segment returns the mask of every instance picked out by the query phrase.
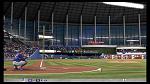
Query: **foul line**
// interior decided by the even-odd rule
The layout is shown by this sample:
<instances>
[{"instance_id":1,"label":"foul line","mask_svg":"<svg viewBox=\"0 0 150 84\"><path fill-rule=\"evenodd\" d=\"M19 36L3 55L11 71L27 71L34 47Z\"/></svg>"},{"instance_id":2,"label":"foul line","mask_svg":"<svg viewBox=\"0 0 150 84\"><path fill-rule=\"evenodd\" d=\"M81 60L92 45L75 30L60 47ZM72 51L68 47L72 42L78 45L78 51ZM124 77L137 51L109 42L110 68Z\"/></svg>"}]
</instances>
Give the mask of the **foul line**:
<instances>
[{"instance_id":1,"label":"foul line","mask_svg":"<svg viewBox=\"0 0 150 84\"><path fill-rule=\"evenodd\" d=\"M41 68L42 66L43 60L42 58L40 65Z\"/></svg>"},{"instance_id":2,"label":"foul line","mask_svg":"<svg viewBox=\"0 0 150 84\"><path fill-rule=\"evenodd\" d=\"M38 75L41 74L39 75L43 74L41 75L46 74L61 74L74 73L78 73L89 72L100 71L101 73L101 68L97 68L99 69L89 71L85 71L77 72L70 72L58 73L44 73L32 74L3 74L6 75Z\"/></svg>"}]
</instances>

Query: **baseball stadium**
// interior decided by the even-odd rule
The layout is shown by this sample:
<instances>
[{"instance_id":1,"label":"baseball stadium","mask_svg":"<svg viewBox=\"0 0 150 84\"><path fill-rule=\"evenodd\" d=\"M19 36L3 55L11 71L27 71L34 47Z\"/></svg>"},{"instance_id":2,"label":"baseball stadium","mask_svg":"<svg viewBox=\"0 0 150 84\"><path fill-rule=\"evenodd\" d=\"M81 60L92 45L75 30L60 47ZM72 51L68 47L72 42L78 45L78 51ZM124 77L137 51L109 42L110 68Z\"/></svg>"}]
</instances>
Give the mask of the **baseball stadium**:
<instances>
[{"instance_id":1,"label":"baseball stadium","mask_svg":"<svg viewBox=\"0 0 150 84\"><path fill-rule=\"evenodd\" d=\"M4 54L4 82L61 82L65 81L70 82L74 81L89 82L93 81L96 82L146 82L146 42L147 34L146 36L147 28L146 18L147 2L3 2L3 22L4 42L3 46Z\"/></svg>"}]
</instances>

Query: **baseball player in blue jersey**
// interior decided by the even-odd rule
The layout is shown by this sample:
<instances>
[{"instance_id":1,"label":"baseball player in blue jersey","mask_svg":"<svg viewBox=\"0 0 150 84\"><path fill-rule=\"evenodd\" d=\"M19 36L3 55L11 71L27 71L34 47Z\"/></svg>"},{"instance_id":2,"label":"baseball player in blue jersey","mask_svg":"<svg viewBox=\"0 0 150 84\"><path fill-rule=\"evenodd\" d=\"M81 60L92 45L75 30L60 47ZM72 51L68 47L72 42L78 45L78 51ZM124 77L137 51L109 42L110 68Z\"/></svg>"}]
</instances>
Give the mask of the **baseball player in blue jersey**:
<instances>
[{"instance_id":1,"label":"baseball player in blue jersey","mask_svg":"<svg viewBox=\"0 0 150 84\"><path fill-rule=\"evenodd\" d=\"M17 54L13 60L14 71L15 70L23 70L23 68L21 68L27 64L27 60L28 56L27 55L23 55L24 53L24 51L20 50L18 54Z\"/></svg>"}]
</instances>

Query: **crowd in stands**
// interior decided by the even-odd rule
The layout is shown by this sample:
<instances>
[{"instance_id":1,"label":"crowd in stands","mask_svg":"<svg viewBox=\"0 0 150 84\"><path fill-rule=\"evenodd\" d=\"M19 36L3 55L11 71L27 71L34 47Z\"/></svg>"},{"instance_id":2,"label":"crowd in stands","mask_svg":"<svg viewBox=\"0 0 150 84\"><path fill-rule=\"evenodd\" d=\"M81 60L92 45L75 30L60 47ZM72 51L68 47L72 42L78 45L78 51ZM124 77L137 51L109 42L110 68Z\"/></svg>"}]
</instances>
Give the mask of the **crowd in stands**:
<instances>
[{"instance_id":1,"label":"crowd in stands","mask_svg":"<svg viewBox=\"0 0 150 84\"><path fill-rule=\"evenodd\" d=\"M43 49L43 48L42 46L38 46L33 44L29 42L30 43L23 44L15 42L12 41L12 42L9 41L8 43L8 40L5 40L4 43L4 58L8 59L6 58L11 59L15 57L15 56L18 52L18 51L22 50L25 51L25 54L29 55L29 56L34 53L37 48ZM66 53L66 52L70 52L74 51L74 53L81 53L79 52L88 53L97 53L97 51L89 50L85 50L78 47L65 47L61 46L63 47L53 46L49 46L46 48L44 49L52 50L56 50ZM103 54L99 56L101 57L99 58L105 58L103 59L107 58L105 59L111 59L112 57L111 53L110 55L108 54ZM119 59L121 56L122 55L115 55L113 56ZM129 59L131 59L131 55L123 55L125 56ZM141 57L141 56L142 55L138 56Z\"/></svg>"},{"instance_id":2,"label":"crowd in stands","mask_svg":"<svg viewBox=\"0 0 150 84\"><path fill-rule=\"evenodd\" d=\"M140 54L134 55L136 54L125 55L121 55L113 54L115 55L108 54L106 55L104 55L103 58L106 59L123 59L121 58L126 59L133 59L131 58L136 59L142 59L142 57L146 58L146 55Z\"/></svg>"},{"instance_id":3,"label":"crowd in stands","mask_svg":"<svg viewBox=\"0 0 150 84\"><path fill-rule=\"evenodd\" d=\"M33 45L28 43L28 45L23 44L25 45L14 42L5 42L4 47L4 58L7 58L5 59L9 58L10 58L10 59L15 57L15 55L19 52L17 51L24 50L25 52L25 54L30 55L37 49L37 47Z\"/></svg>"}]
</instances>

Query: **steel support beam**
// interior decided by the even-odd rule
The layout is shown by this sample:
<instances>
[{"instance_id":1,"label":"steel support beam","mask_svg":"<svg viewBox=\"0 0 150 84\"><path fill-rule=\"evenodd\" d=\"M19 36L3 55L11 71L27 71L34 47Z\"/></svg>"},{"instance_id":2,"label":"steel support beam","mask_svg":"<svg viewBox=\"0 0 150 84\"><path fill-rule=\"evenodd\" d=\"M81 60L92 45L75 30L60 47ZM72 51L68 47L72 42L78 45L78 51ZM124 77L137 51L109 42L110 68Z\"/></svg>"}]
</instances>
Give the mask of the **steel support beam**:
<instances>
[{"instance_id":1,"label":"steel support beam","mask_svg":"<svg viewBox=\"0 0 150 84\"><path fill-rule=\"evenodd\" d=\"M66 16L66 38L65 36L66 40L66 46L68 46L68 13Z\"/></svg>"},{"instance_id":2,"label":"steel support beam","mask_svg":"<svg viewBox=\"0 0 150 84\"><path fill-rule=\"evenodd\" d=\"M25 7L25 26L24 33L24 37L25 39L24 40L26 44L26 37L27 39L26 34L26 27L27 23L26 25L27 13L27 7Z\"/></svg>"},{"instance_id":3,"label":"steel support beam","mask_svg":"<svg viewBox=\"0 0 150 84\"><path fill-rule=\"evenodd\" d=\"M53 34L54 36L53 31L54 25L53 27L54 21L53 23L54 19L54 14L53 12L51 18L52 16L52 36ZM52 46L53 44L53 38L52 40Z\"/></svg>"},{"instance_id":4,"label":"steel support beam","mask_svg":"<svg viewBox=\"0 0 150 84\"><path fill-rule=\"evenodd\" d=\"M21 37L20 32L21 22L21 18L19 18L19 31L18 36L19 34L19 41L20 39L20 35Z\"/></svg>"},{"instance_id":5,"label":"steel support beam","mask_svg":"<svg viewBox=\"0 0 150 84\"><path fill-rule=\"evenodd\" d=\"M141 47L141 31L140 18L140 14L138 14L139 26L139 44Z\"/></svg>"},{"instance_id":6,"label":"steel support beam","mask_svg":"<svg viewBox=\"0 0 150 84\"><path fill-rule=\"evenodd\" d=\"M126 45L126 41L125 30L125 16L123 16L123 21L124 33L124 45Z\"/></svg>"},{"instance_id":7,"label":"steel support beam","mask_svg":"<svg viewBox=\"0 0 150 84\"><path fill-rule=\"evenodd\" d=\"M38 10L38 34L39 36L39 32L40 20L40 10ZM38 46L39 44L39 38L38 40Z\"/></svg>"},{"instance_id":8,"label":"steel support beam","mask_svg":"<svg viewBox=\"0 0 150 84\"><path fill-rule=\"evenodd\" d=\"M94 23L95 21L95 32L94 34L95 36L94 35L95 41L96 42L96 15L94 21L95 19Z\"/></svg>"},{"instance_id":9,"label":"steel support beam","mask_svg":"<svg viewBox=\"0 0 150 84\"><path fill-rule=\"evenodd\" d=\"M109 35L109 45L111 45L111 41L110 30L110 15L109 18L109 33L108 31Z\"/></svg>"},{"instance_id":10,"label":"steel support beam","mask_svg":"<svg viewBox=\"0 0 150 84\"><path fill-rule=\"evenodd\" d=\"M45 26L43 26L43 52L45 49L45 37L44 39L45 33Z\"/></svg>"},{"instance_id":11,"label":"steel support beam","mask_svg":"<svg viewBox=\"0 0 150 84\"><path fill-rule=\"evenodd\" d=\"M81 33L80 37L81 41L80 44L82 47L82 14L80 17L80 35Z\"/></svg>"},{"instance_id":12,"label":"steel support beam","mask_svg":"<svg viewBox=\"0 0 150 84\"><path fill-rule=\"evenodd\" d=\"M4 30L5 28L5 14L3 17L4 24L3 22L4 26Z\"/></svg>"},{"instance_id":13,"label":"steel support beam","mask_svg":"<svg viewBox=\"0 0 150 84\"><path fill-rule=\"evenodd\" d=\"M11 31L10 29L11 35L13 33L12 28L13 30L13 1L11 4ZM12 38L10 38L10 41L12 41Z\"/></svg>"},{"instance_id":14,"label":"steel support beam","mask_svg":"<svg viewBox=\"0 0 150 84\"><path fill-rule=\"evenodd\" d=\"M34 39L33 37L34 41L35 44L35 25L36 27L35 23L36 24L34 19Z\"/></svg>"}]
</instances>

